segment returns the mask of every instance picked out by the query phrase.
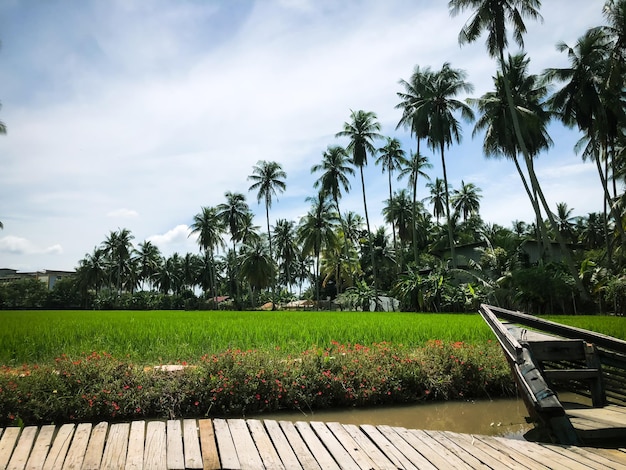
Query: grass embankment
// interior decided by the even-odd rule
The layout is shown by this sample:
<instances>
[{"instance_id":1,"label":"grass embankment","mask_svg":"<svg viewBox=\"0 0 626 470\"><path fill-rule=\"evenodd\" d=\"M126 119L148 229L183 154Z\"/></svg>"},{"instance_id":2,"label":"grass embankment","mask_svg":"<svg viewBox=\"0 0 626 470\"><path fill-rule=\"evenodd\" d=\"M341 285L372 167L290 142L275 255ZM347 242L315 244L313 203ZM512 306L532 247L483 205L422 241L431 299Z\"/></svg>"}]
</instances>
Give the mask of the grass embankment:
<instances>
[{"instance_id":1,"label":"grass embankment","mask_svg":"<svg viewBox=\"0 0 626 470\"><path fill-rule=\"evenodd\" d=\"M502 353L478 315L447 315L382 313L296 312L0 312L3 328L0 334L0 425L194 416L236 416L284 409L301 410L414 402L422 400L483 398L512 395L515 389ZM154 364L177 363L190 366L175 373L153 369Z\"/></svg>"}]
</instances>

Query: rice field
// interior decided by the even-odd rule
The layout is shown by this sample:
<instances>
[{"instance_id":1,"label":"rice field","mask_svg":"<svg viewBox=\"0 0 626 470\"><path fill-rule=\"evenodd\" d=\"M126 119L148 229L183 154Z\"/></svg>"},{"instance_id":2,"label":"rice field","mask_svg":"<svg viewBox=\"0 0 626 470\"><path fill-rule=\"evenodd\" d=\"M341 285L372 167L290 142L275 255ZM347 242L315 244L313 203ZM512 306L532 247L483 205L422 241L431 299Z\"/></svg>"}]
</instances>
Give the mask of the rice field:
<instances>
[{"instance_id":1,"label":"rice field","mask_svg":"<svg viewBox=\"0 0 626 470\"><path fill-rule=\"evenodd\" d=\"M479 343L492 339L492 334L479 315L352 312L299 312L287 311L265 312L199 311L0 311L0 364L9 365L47 363L64 354L70 357L83 356L92 352L106 352L116 357L143 363L170 363L178 361L194 361L206 354L214 354L229 349L281 349L284 354L297 354L314 346L326 348L333 342L368 345L385 342L412 347L424 345L428 340L437 339L444 341Z\"/></svg>"}]
</instances>

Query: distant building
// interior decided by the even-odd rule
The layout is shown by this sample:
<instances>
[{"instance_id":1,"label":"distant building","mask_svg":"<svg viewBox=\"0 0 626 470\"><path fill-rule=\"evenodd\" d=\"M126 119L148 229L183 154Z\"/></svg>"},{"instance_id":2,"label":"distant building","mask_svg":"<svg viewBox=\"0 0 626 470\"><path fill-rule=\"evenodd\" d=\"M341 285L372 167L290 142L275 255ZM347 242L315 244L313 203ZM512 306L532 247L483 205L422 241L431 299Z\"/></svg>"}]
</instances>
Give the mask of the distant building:
<instances>
[{"instance_id":1,"label":"distant building","mask_svg":"<svg viewBox=\"0 0 626 470\"><path fill-rule=\"evenodd\" d=\"M56 282L61 279L75 275L75 271L46 270L33 272L18 272L17 270L4 268L0 268L0 282L9 282L22 279L34 278L42 282L47 286L48 290L52 290Z\"/></svg>"}]
</instances>

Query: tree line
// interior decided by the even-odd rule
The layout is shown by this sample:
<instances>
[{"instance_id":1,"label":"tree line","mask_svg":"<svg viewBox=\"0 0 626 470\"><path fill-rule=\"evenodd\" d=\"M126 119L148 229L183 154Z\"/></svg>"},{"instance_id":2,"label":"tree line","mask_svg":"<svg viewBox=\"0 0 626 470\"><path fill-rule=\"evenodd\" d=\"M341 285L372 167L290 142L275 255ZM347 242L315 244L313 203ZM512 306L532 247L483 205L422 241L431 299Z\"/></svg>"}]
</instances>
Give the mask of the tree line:
<instances>
[{"instance_id":1,"label":"tree line","mask_svg":"<svg viewBox=\"0 0 626 470\"><path fill-rule=\"evenodd\" d=\"M257 227L244 193L228 191L219 205L201 207L189 228L197 238L199 253L164 257L150 240L133 245L133 235L126 229L113 230L95 250L80 260L74 286L83 306L121 304L119 299L174 298L184 306L213 308L227 296L230 308L255 307L266 301L276 305L291 298L334 299L341 308L367 308L385 294L398 298L402 309L428 311L474 311L480 301L535 312L611 311L624 314L626 293L624 209L625 144L626 0L607 0L603 8L606 24L588 30L573 44L558 43L557 49L568 56L568 67L546 69L540 76L529 73L530 59L524 52L509 53L509 34L523 52L525 21L540 19L540 0L452 0L448 3L450 15L470 14L458 37L461 45L473 43L486 33L487 53L498 63L491 90L477 98L461 99L474 91L465 71L444 63L440 69L417 65L409 79L400 81L396 108L402 112L397 127L407 129L415 140L415 148L407 151L396 138L380 135L381 127L374 111L354 110L336 136L346 144L330 143L310 172L317 176L308 212L297 222L281 218L270 224L270 210L278 195L285 191L287 176L279 162L259 161L248 178L251 191L265 208L265 228ZM481 188L464 180L456 190L447 180L446 151L461 140L461 119L474 124L473 136L482 136L484 157L506 159L514 165L534 212L533 221L513 221L511 229L482 221L480 214ZM580 130L582 137L575 147L584 159L594 162L604 196L604 210L576 218L565 202L550 208L535 170L534 160L552 145L547 126L553 119ZM382 211L386 225L371 230L364 171L370 158L385 172L390 193ZM341 209L341 200L357 177L363 199L363 215ZM424 146L441 159L442 174L432 175ZM427 180L428 195L418 195L418 181ZM538 246L538 258L531 260L527 247ZM407 180L407 188L394 188L394 181Z\"/></svg>"}]
</instances>

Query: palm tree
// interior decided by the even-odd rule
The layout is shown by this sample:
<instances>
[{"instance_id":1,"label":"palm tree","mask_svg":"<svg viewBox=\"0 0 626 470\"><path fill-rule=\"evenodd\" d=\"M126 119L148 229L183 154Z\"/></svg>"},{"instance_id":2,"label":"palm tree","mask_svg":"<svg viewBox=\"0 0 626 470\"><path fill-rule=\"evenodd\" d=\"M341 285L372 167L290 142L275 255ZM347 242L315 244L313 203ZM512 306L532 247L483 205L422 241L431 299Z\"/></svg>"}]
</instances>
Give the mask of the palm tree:
<instances>
[{"instance_id":1,"label":"palm tree","mask_svg":"<svg viewBox=\"0 0 626 470\"><path fill-rule=\"evenodd\" d=\"M573 209L569 208L565 202L560 202L562 203L557 203L557 211L555 215L557 223L557 229L561 232L562 236L571 242L575 241L574 240L574 236L575 218L573 215L572 217Z\"/></svg>"},{"instance_id":2,"label":"palm tree","mask_svg":"<svg viewBox=\"0 0 626 470\"><path fill-rule=\"evenodd\" d=\"M436 219L438 225L440 217L445 216L445 197L446 191L445 184L444 180L440 178L436 178L434 183L427 183L426 187L430 189L430 196L426 199L433 205L433 215Z\"/></svg>"},{"instance_id":3,"label":"palm tree","mask_svg":"<svg viewBox=\"0 0 626 470\"><path fill-rule=\"evenodd\" d=\"M4 122L0 121L0 134L5 135L7 132L6 126ZM0 110L1 108L1 103L0 105Z\"/></svg>"},{"instance_id":4,"label":"palm tree","mask_svg":"<svg viewBox=\"0 0 626 470\"><path fill-rule=\"evenodd\" d=\"M97 296L102 284L106 281L108 267L107 264L105 249L96 247L94 249L92 254L86 254L84 258L79 261L79 267L77 271L77 274L84 289L86 290L93 287Z\"/></svg>"},{"instance_id":5,"label":"palm tree","mask_svg":"<svg viewBox=\"0 0 626 470\"><path fill-rule=\"evenodd\" d=\"M209 273L209 283L213 300L216 296L216 276L215 269L214 250L225 247L222 235L225 229L224 219L220 217L217 207L202 207L200 213L194 216L193 222L190 226L190 234L198 234L197 242L201 251L204 251L205 256L209 256L209 261L208 266L212 269Z\"/></svg>"},{"instance_id":6,"label":"palm tree","mask_svg":"<svg viewBox=\"0 0 626 470\"><path fill-rule=\"evenodd\" d=\"M139 279L142 283L147 280L151 280L154 275L160 267L161 255L159 248L150 241L148 240L138 244L138 249L134 250L135 258L138 265L139 272L138 273Z\"/></svg>"},{"instance_id":7,"label":"palm tree","mask_svg":"<svg viewBox=\"0 0 626 470\"><path fill-rule=\"evenodd\" d=\"M275 241L277 258L281 260L283 269L285 286L289 289L292 283L294 273L292 267L297 260L298 250L296 239L295 222L284 219L278 219L275 224L273 233Z\"/></svg>"},{"instance_id":8,"label":"palm tree","mask_svg":"<svg viewBox=\"0 0 626 470\"><path fill-rule=\"evenodd\" d=\"M128 229L118 229L118 231L111 231L109 235L103 243L104 252L110 259L116 270L116 286L119 294L121 293L124 276L130 276L131 269L130 264L132 245L131 240L135 238Z\"/></svg>"},{"instance_id":9,"label":"palm tree","mask_svg":"<svg viewBox=\"0 0 626 470\"><path fill-rule=\"evenodd\" d=\"M408 164L404 151L401 147L399 139L387 137L386 140L386 145L378 149L379 155L375 162L377 165L381 165L383 173L388 172L389 199L389 203L393 205L392 180L392 174L394 170L398 170L404 167ZM391 219L393 244L395 250L397 248L395 220ZM398 264L399 270L400 268L400 264Z\"/></svg>"},{"instance_id":10,"label":"palm tree","mask_svg":"<svg viewBox=\"0 0 626 470\"><path fill-rule=\"evenodd\" d=\"M423 170L427 168L432 168L432 164L429 164L428 157L419 154L419 153L411 153L411 157L407 162L406 166L401 169L399 176L401 178L408 174L409 179L408 181L412 191L412 222L413 248L415 265L417 265L418 261L417 224L417 214L416 212L418 208L417 199L417 188L418 178L421 176L427 180L431 179Z\"/></svg>"},{"instance_id":11,"label":"palm tree","mask_svg":"<svg viewBox=\"0 0 626 470\"><path fill-rule=\"evenodd\" d=\"M272 256L269 250L269 245L263 237L251 241L251 244L244 244L241 253L241 259L240 274L248 283L252 290L252 301L254 305L259 290L273 286L273 280L276 276L275 267Z\"/></svg>"},{"instance_id":12,"label":"palm tree","mask_svg":"<svg viewBox=\"0 0 626 470\"><path fill-rule=\"evenodd\" d=\"M532 161L541 152L553 144L547 132L547 126L551 116L544 106L544 101L547 94L547 87L540 82L537 76L528 74L529 61L523 53L508 57L506 68L506 78L499 72L494 79L495 91L488 92L478 99L470 100L478 109L480 115L474 128L473 137L480 131L484 131L483 152L487 158L505 156L513 161L533 208L540 237L544 245L544 250L549 254L550 246L536 193L531 187L519 163L518 156L521 150L514 132L504 84L509 84L513 92L515 111L518 117L523 138Z\"/></svg>"},{"instance_id":13,"label":"palm tree","mask_svg":"<svg viewBox=\"0 0 626 470\"><path fill-rule=\"evenodd\" d=\"M400 241L400 255L396 257L401 271L402 269L406 242L410 239L412 233L411 226L414 228L413 219L416 210L411 201L406 189L402 189L396 193L394 198L386 200L383 209L383 213L386 222L397 228L398 233L398 237Z\"/></svg>"},{"instance_id":14,"label":"palm tree","mask_svg":"<svg viewBox=\"0 0 626 470\"><path fill-rule=\"evenodd\" d=\"M359 168L362 188L364 209L368 234L368 238L372 254L373 284L374 289L376 292L376 270L372 240L372 237L367 206L363 168L367 163L367 155L375 152L373 141L382 137L378 132L381 128L380 124L376 121L377 117L375 113L361 110L357 111L351 111L351 122L344 122L343 131L337 133L335 137L347 137L350 141L346 150L352 154L352 164Z\"/></svg>"},{"instance_id":15,"label":"palm tree","mask_svg":"<svg viewBox=\"0 0 626 470\"><path fill-rule=\"evenodd\" d=\"M464 223L471 215L478 214L480 206L480 197L481 189L472 183L465 183L462 179L461 184L461 189L457 190L453 190L452 203L455 211L462 216Z\"/></svg>"},{"instance_id":16,"label":"palm tree","mask_svg":"<svg viewBox=\"0 0 626 470\"><path fill-rule=\"evenodd\" d=\"M316 298L319 304L320 296L319 286L320 272L320 255L323 248L337 245L337 238L335 232L336 221L338 217L337 213L333 211L333 205L319 192L316 198L307 198L307 201L312 201L312 206L308 213L300 220L300 224L298 228L298 240L302 248L302 252L307 255L312 253L315 257L315 274Z\"/></svg>"},{"instance_id":17,"label":"palm tree","mask_svg":"<svg viewBox=\"0 0 626 470\"><path fill-rule=\"evenodd\" d=\"M507 76L504 53L508 45L506 26L509 22L513 27L513 38L520 47L524 47L523 36L526 31L524 18L543 20L538 10L541 4L540 0L449 0L450 15L455 16L466 9L473 9L474 13L469 22L464 26L459 34L459 44L475 42L484 31L488 31L486 44L489 55L498 58L503 78ZM533 192L537 194L552 226L555 227L555 222L544 195L540 187L533 167L532 156L528 149L522 133L509 82L504 78L504 88L515 136L520 149L524 157ZM579 276L568 249L557 229L555 233L571 275L576 281L581 294L584 298L588 297Z\"/></svg>"},{"instance_id":18,"label":"palm tree","mask_svg":"<svg viewBox=\"0 0 626 470\"><path fill-rule=\"evenodd\" d=\"M410 129L411 135L415 137L417 141L416 155L421 156L420 149L420 140L428 137L430 126L428 115L424 111L418 104L429 94L429 88L432 80L434 80L434 74L429 67L422 69L418 66L416 66L409 82L402 79L398 82L404 87L404 92L398 92L397 95L402 101L394 107L397 109L403 109L403 114L395 129L401 126Z\"/></svg>"},{"instance_id":19,"label":"palm tree","mask_svg":"<svg viewBox=\"0 0 626 470\"><path fill-rule=\"evenodd\" d=\"M237 255L237 251L236 247L238 242L242 240L242 230L249 214L250 210L245 197L242 193L235 193L229 191L225 192L226 202L222 203L217 206L217 216L221 219L224 226L228 227L231 236L233 257L236 261ZM231 280L235 285L234 300L237 305L238 297L237 269L234 265L232 268L233 274Z\"/></svg>"},{"instance_id":20,"label":"palm tree","mask_svg":"<svg viewBox=\"0 0 626 470\"><path fill-rule=\"evenodd\" d=\"M416 109L425 113L429 120L430 129L427 141L431 149L440 151L441 156L445 193L445 207L451 255L453 267L456 267L455 249L451 221L445 151L454 141L459 143L461 139L461 130L459 121L455 118L455 113L459 111L466 120L473 120L474 116L470 107L465 103L455 98L459 93L469 93L473 92L473 86L465 81L466 71L452 68L449 63L444 63L440 71L435 74L424 97L416 103Z\"/></svg>"},{"instance_id":21,"label":"palm tree","mask_svg":"<svg viewBox=\"0 0 626 470\"><path fill-rule=\"evenodd\" d=\"M324 198L330 196L335 204L337 212L341 219L341 213L339 207L339 201L342 196L342 191L349 192L351 186L347 175L354 175L354 169L349 166L349 157L344 148L340 146L329 146L323 154L322 162L311 167L311 172L323 172L321 176L314 182L314 187L318 188Z\"/></svg>"}]
</instances>

